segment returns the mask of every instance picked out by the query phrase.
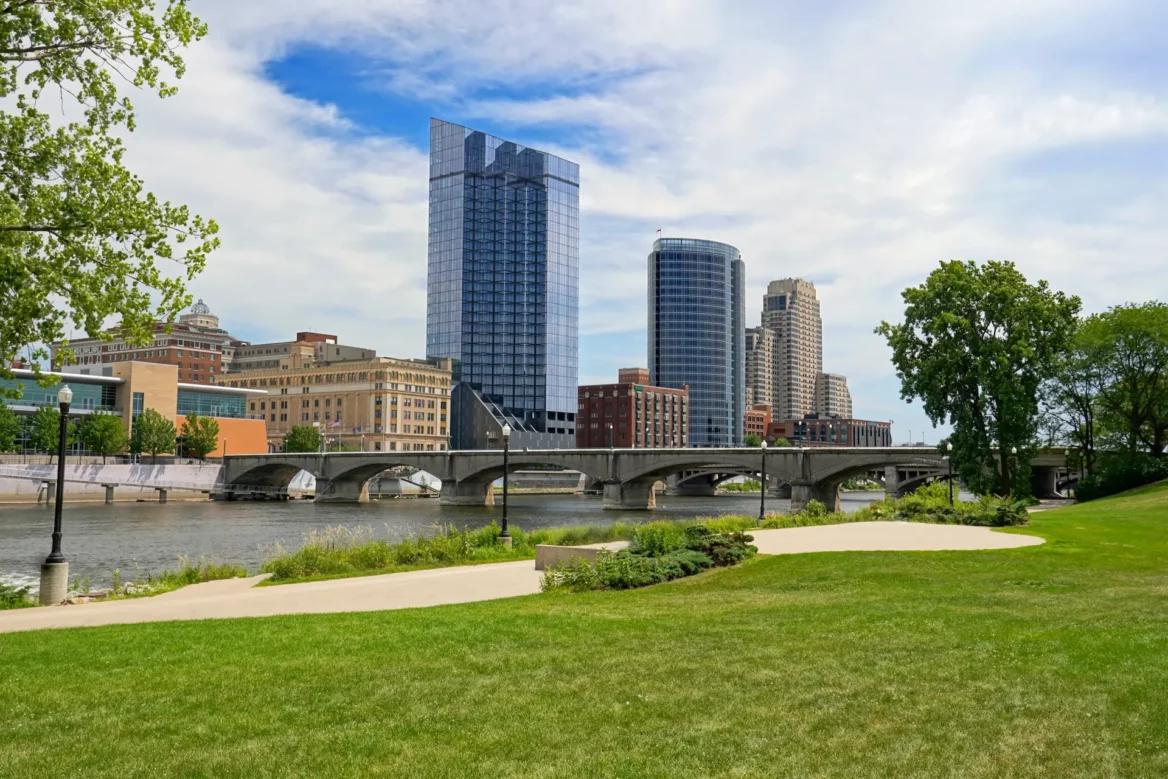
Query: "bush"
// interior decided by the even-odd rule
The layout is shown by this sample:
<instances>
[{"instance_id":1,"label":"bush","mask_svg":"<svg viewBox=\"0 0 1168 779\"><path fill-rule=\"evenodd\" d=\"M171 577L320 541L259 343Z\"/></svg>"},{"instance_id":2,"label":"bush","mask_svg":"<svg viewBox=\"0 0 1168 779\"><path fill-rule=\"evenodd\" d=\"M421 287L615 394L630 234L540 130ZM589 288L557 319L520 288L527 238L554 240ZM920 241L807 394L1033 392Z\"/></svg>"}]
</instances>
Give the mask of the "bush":
<instances>
[{"instance_id":1,"label":"bush","mask_svg":"<svg viewBox=\"0 0 1168 779\"><path fill-rule=\"evenodd\" d=\"M630 553L656 557L664 555L670 551L678 548L681 544L684 531L682 526L664 521L656 521L637 527L629 544Z\"/></svg>"},{"instance_id":2,"label":"bush","mask_svg":"<svg viewBox=\"0 0 1168 779\"><path fill-rule=\"evenodd\" d=\"M36 605L34 601L29 597L29 587L18 587L0 582L0 610L5 610L31 607Z\"/></svg>"},{"instance_id":3,"label":"bush","mask_svg":"<svg viewBox=\"0 0 1168 779\"><path fill-rule=\"evenodd\" d=\"M1075 493L1078 501L1089 501L1135 488L1168 478L1168 457L1155 457L1142 453L1106 453L1099 456L1095 473L1081 479Z\"/></svg>"},{"instance_id":4,"label":"bush","mask_svg":"<svg viewBox=\"0 0 1168 779\"><path fill-rule=\"evenodd\" d=\"M814 517L822 517L828 514L825 504L820 501L813 499L807 503L800 513L807 516Z\"/></svg>"}]
</instances>

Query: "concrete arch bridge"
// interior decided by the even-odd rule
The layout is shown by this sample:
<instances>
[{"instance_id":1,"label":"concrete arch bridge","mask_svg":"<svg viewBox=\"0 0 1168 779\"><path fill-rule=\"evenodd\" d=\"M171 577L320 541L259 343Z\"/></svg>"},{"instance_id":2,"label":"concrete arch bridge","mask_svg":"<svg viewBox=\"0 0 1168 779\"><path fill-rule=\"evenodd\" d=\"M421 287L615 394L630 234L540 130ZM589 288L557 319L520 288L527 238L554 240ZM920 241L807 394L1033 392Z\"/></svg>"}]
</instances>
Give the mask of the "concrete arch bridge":
<instances>
[{"instance_id":1,"label":"concrete arch bridge","mask_svg":"<svg viewBox=\"0 0 1168 779\"><path fill-rule=\"evenodd\" d=\"M503 451L497 450L429 452L361 452L294 454L238 455L226 457L220 495L229 498L257 488L276 492L286 487L301 469L314 475L317 481L316 501L361 503L368 500L368 480L394 467L411 467L431 473L442 481L441 501L447 505L494 505L493 482L503 475ZM510 451L508 467L513 470L549 466L578 471L603 485L603 508L621 510L642 510L655 508L654 483L688 472L759 473L764 451L758 448L677 448L673 449L573 449ZM815 498L830 507L839 507L839 487L846 479L876 471L898 474L898 469L937 472L946 467L939 451L929 447L848 448L768 448L765 455L769 486L789 485L793 511ZM1065 455L1061 452L1038 455L1031 464L1037 473L1049 468L1053 485L1059 468L1065 469Z\"/></svg>"}]
</instances>

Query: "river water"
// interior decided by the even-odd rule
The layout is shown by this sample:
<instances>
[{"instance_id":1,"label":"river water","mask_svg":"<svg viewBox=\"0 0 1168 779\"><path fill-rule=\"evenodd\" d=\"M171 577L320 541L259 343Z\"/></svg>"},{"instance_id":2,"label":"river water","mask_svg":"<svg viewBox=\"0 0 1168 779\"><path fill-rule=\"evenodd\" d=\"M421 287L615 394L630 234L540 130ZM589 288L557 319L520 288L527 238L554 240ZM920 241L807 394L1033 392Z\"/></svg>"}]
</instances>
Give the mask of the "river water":
<instances>
[{"instance_id":1,"label":"river water","mask_svg":"<svg viewBox=\"0 0 1168 779\"><path fill-rule=\"evenodd\" d=\"M480 527L501 519L501 508L443 506L435 498L401 498L361 504L318 504L308 501L274 502L199 502L91 504L66 504L63 513L63 551L70 564L70 578L88 577L93 587L109 585L114 568L120 569L123 581L177 567L178 557L244 564L253 572L277 543L288 549L299 548L305 533L329 526L369 527L375 536L393 540L432 533L441 526ZM599 497L576 495L511 495L509 502L509 523L526 529L587 524L604 524L619 520L635 522L733 514L756 515L760 506L758 494L707 497L659 497L657 510L646 512L604 511ZM51 506L0 505L0 581L37 588L40 564L50 550L53 515ZM882 492L855 492L842 495L843 510L854 511L884 497ZM789 501L767 499L767 512L788 511Z\"/></svg>"}]
</instances>

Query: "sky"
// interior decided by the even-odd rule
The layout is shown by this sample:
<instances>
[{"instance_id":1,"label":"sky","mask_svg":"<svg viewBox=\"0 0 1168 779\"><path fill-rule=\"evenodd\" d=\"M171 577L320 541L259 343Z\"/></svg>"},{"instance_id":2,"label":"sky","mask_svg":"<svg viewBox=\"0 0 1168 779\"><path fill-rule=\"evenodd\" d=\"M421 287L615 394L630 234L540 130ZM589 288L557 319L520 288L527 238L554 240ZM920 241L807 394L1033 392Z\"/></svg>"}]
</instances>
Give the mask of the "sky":
<instances>
[{"instance_id":1,"label":"sky","mask_svg":"<svg viewBox=\"0 0 1168 779\"><path fill-rule=\"evenodd\" d=\"M1125 302L1168 297L1168 3L1122 0L835 0L830 3L742 0L534 0L247 0L199 0L195 11L211 26L209 36L191 48L176 98L131 95L139 114L126 159L154 193L219 221L222 246L190 287L236 336L256 342L288 339L298 330L324 331L391 357L424 357L429 117L436 116L560 155L581 164L580 383L612 382L619 367L645 366L646 259L656 233L724 241L740 248L747 270L747 326L757 326L766 282L796 276L816 283L824 321L824 370L848 375L857 417L894 421L894 440L939 440L920 407L901 400L888 349L872 328L903 313L900 291L921 281L943 259L1014 261L1026 276L1080 296L1088 312Z\"/></svg>"}]
</instances>

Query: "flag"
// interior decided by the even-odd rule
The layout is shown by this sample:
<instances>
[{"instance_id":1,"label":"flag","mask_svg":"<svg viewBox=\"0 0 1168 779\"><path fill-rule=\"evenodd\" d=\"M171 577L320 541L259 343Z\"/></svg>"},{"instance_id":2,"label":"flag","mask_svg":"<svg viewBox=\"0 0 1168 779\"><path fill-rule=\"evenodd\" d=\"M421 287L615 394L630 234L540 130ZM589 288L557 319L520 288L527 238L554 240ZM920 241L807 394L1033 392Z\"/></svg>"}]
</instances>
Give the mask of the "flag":
<instances>
[{"instance_id":1,"label":"flag","mask_svg":"<svg viewBox=\"0 0 1168 779\"><path fill-rule=\"evenodd\" d=\"M336 428L340 427L341 423L341 419L339 417L333 421L328 423L327 428Z\"/></svg>"}]
</instances>

